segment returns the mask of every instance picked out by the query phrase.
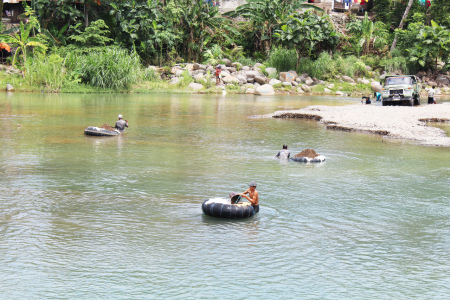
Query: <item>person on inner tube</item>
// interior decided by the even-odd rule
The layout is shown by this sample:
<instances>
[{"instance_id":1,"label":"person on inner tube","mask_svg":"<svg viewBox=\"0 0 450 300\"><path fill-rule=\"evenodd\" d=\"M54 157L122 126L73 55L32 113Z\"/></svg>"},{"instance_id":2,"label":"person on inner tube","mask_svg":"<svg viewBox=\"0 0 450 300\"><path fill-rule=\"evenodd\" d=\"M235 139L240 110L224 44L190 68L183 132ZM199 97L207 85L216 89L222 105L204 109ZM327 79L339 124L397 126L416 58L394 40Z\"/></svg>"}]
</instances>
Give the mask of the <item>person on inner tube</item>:
<instances>
[{"instance_id":1,"label":"person on inner tube","mask_svg":"<svg viewBox=\"0 0 450 300\"><path fill-rule=\"evenodd\" d=\"M250 201L254 209L254 213L259 212L259 198L258 193L256 190L256 186L257 186L256 182L252 182L249 184L249 188L244 192L240 194L238 194ZM248 195L248 196L246 195L247 193Z\"/></svg>"},{"instance_id":2,"label":"person on inner tube","mask_svg":"<svg viewBox=\"0 0 450 300\"><path fill-rule=\"evenodd\" d=\"M123 117L120 113L118 116L118 122L117 120L114 128L118 129L121 132L123 132L125 128L126 127L130 127L128 126L128 122L127 120L123 120Z\"/></svg>"}]
</instances>

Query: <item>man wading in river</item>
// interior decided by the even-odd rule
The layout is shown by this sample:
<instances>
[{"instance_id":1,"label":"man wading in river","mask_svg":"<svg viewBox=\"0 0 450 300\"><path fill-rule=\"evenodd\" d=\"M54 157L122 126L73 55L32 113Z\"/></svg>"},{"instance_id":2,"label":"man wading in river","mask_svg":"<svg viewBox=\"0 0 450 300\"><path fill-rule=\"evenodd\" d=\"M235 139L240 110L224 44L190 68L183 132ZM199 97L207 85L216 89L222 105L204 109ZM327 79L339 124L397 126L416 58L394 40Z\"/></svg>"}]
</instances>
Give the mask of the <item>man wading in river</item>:
<instances>
[{"instance_id":1,"label":"man wading in river","mask_svg":"<svg viewBox=\"0 0 450 300\"><path fill-rule=\"evenodd\" d=\"M121 132L123 132L126 126L128 129L129 125L128 127L128 122L127 120L123 120L123 116L120 114L119 113L118 118L120 120L116 121L115 127L113 127L117 129Z\"/></svg>"},{"instance_id":2,"label":"man wading in river","mask_svg":"<svg viewBox=\"0 0 450 300\"><path fill-rule=\"evenodd\" d=\"M256 190L256 186L257 186L256 182L251 182L249 185L249 187L244 193L238 194L250 201L254 209L254 213L259 212L259 198L258 193ZM247 193L248 195L248 196L246 195Z\"/></svg>"}]
</instances>

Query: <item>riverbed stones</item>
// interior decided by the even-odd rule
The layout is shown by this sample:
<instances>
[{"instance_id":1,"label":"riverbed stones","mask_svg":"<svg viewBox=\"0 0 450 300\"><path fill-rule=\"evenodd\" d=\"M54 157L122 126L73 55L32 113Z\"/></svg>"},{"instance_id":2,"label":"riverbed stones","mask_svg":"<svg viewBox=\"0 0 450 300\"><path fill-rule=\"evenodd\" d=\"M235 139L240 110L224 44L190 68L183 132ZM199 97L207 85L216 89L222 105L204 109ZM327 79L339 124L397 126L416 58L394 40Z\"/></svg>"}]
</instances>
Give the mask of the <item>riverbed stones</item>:
<instances>
[{"instance_id":1,"label":"riverbed stones","mask_svg":"<svg viewBox=\"0 0 450 300\"><path fill-rule=\"evenodd\" d=\"M326 87L330 89L332 89L336 86L335 85L331 83L332 84L328 84Z\"/></svg>"},{"instance_id":2,"label":"riverbed stones","mask_svg":"<svg viewBox=\"0 0 450 300\"><path fill-rule=\"evenodd\" d=\"M256 88L254 92L255 95L262 95L267 96L276 94L273 88L270 84L265 84L257 87Z\"/></svg>"},{"instance_id":3,"label":"riverbed stones","mask_svg":"<svg viewBox=\"0 0 450 300\"><path fill-rule=\"evenodd\" d=\"M299 88L298 86L297 91L299 94L303 94L306 92L300 87Z\"/></svg>"},{"instance_id":4,"label":"riverbed stones","mask_svg":"<svg viewBox=\"0 0 450 300\"><path fill-rule=\"evenodd\" d=\"M292 87L292 86L291 82L283 82L282 85L286 87Z\"/></svg>"},{"instance_id":5,"label":"riverbed stones","mask_svg":"<svg viewBox=\"0 0 450 300\"><path fill-rule=\"evenodd\" d=\"M195 90L198 90L203 89L204 86L202 84L191 82L188 86L188 88Z\"/></svg>"},{"instance_id":6,"label":"riverbed stones","mask_svg":"<svg viewBox=\"0 0 450 300\"><path fill-rule=\"evenodd\" d=\"M245 92L247 94L255 94L255 90L252 88L247 88Z\"/></svg>"},{"instance_id":7,"label":"riverbed stones","mask_svg":"<svg viewBox=\"0 0 450 300\"><path fill-rule=\"evenodd\" d=\"M341 91L337 91L336 90L335 95L339 96L343 96L345 94Z\"/></svg>"},{"instance_id":8,"label":"riverbed stones","mask_svg":"<svg viewBox=\"0 0 450 300\"><path fill-rule=\"evenodd\" d=\"M327 88L324 88L324 92L328 94L331 93L331 90Z\"/></svg>"},{"instance_id":9,"label":"riverbed stones","mask_svg":"<svg viewBox=\"0 0 450 300\"><path fill-rule=\"evenodd\" d=\"M9 83L7 83L6 86L6 91L13 91L14 90L13 86Z\"/></svg>"}]
</instances>

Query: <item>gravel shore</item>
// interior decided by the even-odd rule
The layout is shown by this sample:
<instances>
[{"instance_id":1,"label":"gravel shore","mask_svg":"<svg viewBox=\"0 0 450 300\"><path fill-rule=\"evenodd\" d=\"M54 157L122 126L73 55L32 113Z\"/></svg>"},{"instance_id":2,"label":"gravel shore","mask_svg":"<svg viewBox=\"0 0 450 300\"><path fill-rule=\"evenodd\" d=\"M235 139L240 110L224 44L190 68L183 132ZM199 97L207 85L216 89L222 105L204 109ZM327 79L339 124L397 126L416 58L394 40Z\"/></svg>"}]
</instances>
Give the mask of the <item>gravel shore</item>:
<instances>
[{"instance_id":1,"label":"gravel shore","mask_svg":"<svg viewBox=\"0 0 450 300\"><path fill-rule=\"evenodd\" d=\"M393 106L357 105L339 106L325 106L323 105L311 106L298 110L278 111L272 114L261 116L267 118L301 118L314 119L326 125L328 129L348 131L362 132L381 135L385 138L404 139L417 141L422 145L450 147L450 139L442 129L433 127L427 122L450 122L450 103L441 103L443 104L415 106L417 107Z\"/></svg>"}]
</instances>

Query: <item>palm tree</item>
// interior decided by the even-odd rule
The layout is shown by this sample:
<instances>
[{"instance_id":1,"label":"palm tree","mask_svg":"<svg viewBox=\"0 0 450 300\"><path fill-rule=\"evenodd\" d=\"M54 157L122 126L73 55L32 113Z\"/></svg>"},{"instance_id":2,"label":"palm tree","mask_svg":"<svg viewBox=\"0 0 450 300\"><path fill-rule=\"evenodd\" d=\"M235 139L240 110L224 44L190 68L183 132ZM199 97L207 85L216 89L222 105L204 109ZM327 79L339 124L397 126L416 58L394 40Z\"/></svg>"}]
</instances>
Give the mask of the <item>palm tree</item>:
<instances>
[{"instance_id":1,"label":"palm tree","mask_svg":"<svg viewBox=\"0 0 450 300\"><path fill-rule=\"evenodd\" d=\"M408 4L405 10L405 12L403 16L399 26L398 28L401 29L403 28L404 24L405 21L408 16L409 12L414 0L409 0ZM390 50L391 52L395 49L397 41L397 35L396 35L393 42Z\"/></svg>"}]
</instances>

